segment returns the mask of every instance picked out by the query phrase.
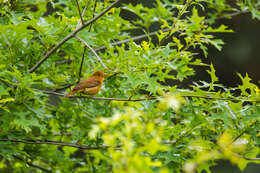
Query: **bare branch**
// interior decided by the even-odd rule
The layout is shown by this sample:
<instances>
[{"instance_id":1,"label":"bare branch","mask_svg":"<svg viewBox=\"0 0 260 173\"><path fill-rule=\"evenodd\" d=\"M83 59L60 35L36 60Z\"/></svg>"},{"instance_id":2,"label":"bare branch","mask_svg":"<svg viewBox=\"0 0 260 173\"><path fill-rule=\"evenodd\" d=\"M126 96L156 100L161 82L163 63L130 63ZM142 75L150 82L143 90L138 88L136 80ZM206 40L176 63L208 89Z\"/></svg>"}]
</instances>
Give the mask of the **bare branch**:
<instances>
[{"instance_id":1,"label":"bare branch","mask_svg":"<svg viewBox=\"0 0 260 173\"><path fill-rule=\"evenodd\" d=\"M46 140L28 140L10 139L0 139L0 142L10 142L17 143L34 144L45 144L52 145L65 146L77 148L85 150L95 150L109 148L113 147L113 148L117 149L121 147L122 145L109 146L105 145L101 146L90 146L82 145L71 143L62 142ZM240 155L236 153L232 153L247 160L251 160L253 161L260 160L260 158L250 158ZM51 171L47 169L33 164L29 162L26 163L31 166L36 167L46 172L50 172ZM165 141L161 143L164 144L176 144L176 141ZM17 157L16 157L17 159L19 158Z\"/></svg>"},{"instance_id":2,"label":"bare branch","mask_svg":"<svg viewBox=\"0 0 260 173\"><path fill-rule=\"evenodd\" d=\"M67 84L62 87L58 88L54 88L53 91L57 91L65 89L70 87L74 85L72 84Z\"/></svg>"},{"instance_id":3,"label":"bare branch","mask_svg":"<svg viewBox=\"0 0 260 173\"><path fill-rule=\"evenodd\" d=\"M108 146L90 146L77 144L64 142L55 141L47 140L38 140L22 139L0 139L0 142L10 142L17 143L34 144L44 144L53 145L64 146L77 148L85 150L94 150L104 148L108 148Z\"/></svg>"},{"instance_id":4,"label":"bare branch","mask_svg":"<svg viewBox=\"0 0 260 173\"><path fill-rule=\"evenodd\" d=\"M93 11L93 19L95 16L96 7L97 3L97 0L95 0ZM88 31L90 32L92 27L92 26L93 22L92 25L91 23Z\"/></svg>"},{"instance_id":5,"label":"bare branch","mask_svg":"<svg viewBox=\"0 0 260 173\"><path fill-rule=\"evenodd\" d=\"M81 74L84 60L85 56L86 48L86 46L84 46L84 50L83 50L81 62L79 72L79 77L78 81L79 83L81 76L82 78Z\"/></svg>"},{"instance_id":6,"label":"bare branch","mask_svg":"<svg viewBox=\"0 0 260 173\"><path fill-rule=\"evenodd\" d=\"M221 14L223 15L217 17L217 19L222 19L228 17L232 17L243 14L250 13L250 10L248 9L247 10L239 11L238 11L225 15ZM257 9L260 9L260 6L257 6Z\"/></svg>"},{"instance_id":7,"label":"bare branch","mask_svg":"<svg viewBox=\"0 0 260 173\"><path fill-rule=\"evenodd\" d=\"M165 32L172 30L169 28L166 29L164 29L153 32L150 33L137 36L131 38L116 42L109 44L112 46L120 45L128 42L132 40L134 41L139 40L145 38L149 36L152 36L158 34L160 31ZM93 50L98 51L103 50L107 48L105 46L101 46L101 47L96 48Z\"/></svg>"},{"instance_id":8,"label":"bare branch","mask_svg":"<svg viewBox=\"0 0 260 173\"><path fill-rule=\"evenodd\" d=\"M16 155L13 155L13 157L19 160L24 162L28 165L35 168L39 169L45 172L52 173L52 171L48 169L38 165L36 165L28 161L26 161L22 158Z\"/></svg>"},{"instance_id":9,"label":"bare branch","mask_svg":"<svg viewBox=\"0 0 260 173\"><path fill-rule=\"evenodd\" d=\"M73 61L70 59L65 59L61 60L55 61L55 65L68 64L69 64Z\"/></svg>"},{"instance_id":10,"label":"bare branch","mask_svg":"<svg viewBox=\"0 0 260 173\"><path fill-rule=\"evenodd\" d=\"M155 31L150 33L137 36L131 38L116 42L110 44L110 46L114 46L123 44L128 42L132 40L135 41L140 40L149 36L153 36L159 33L160 31L165 32L172 30L169 28L161 30L158 31ZM94 49L94 51L97 51L95 52L106 49L108 47L102 46L99 47Z\"/></svg>"},{"instance_id":11,"label":"bare branch","mask_svg":"<svg viewBox=\"0 0 260 173\"><path fill-rule=\"evenodd\" d=\"M171 30L173 28L167 28L165 29L164 29L156 31L146 34L144 34L137 36L131 38L116 42L110 44L110 46L114 46L123 44L128 42L132 40L134 41L139 40L145 38L149 36L152 36L157 34L161 31L163 32L167 32ZM251 12L248 10L244 11L240 11L229 14L228 16L232 17L235 16ZM98 51L106 49L108 47L102 46L99 47L94 49L96 51ZM219 17L217 18L220 19L227 17L223 15ZM260 9L260 5L258 8Z\"/></svg>"},{"instance_id":12,"label":"bare branch","mask_svg":"<svg viewBox=\"0 0 260 173\"><path fill-rule=\"evenodd\" d=\"M86 95L88 96L70 96L67 98L83 98L95 100L107 100L124 101L134 101L132 102L141 101L150 100L154 100L164 97L162 96L153 96L142 98L135 99L123 98L116 98L98 97L90 96ZM245 102L260 103L260 101L258 100L254 100L240 99L230 98L214 97L206 96L188 95L182 95L180 94L181 97L194 98L210 99L217 100L224 100L238 102L238 101ZM64 97L64 94L58 93L56 92L43 90L35 89L36 90L40 92L47 93L45 94L50 94Z\"/></svg>"},{"instance_id":13,"label":"bare branch","mask_svg":"<svg viewBox=\"0 0 260 173\"><path fill-rule=\"evenodd\" d=\"M81 61L79 72L79 76L78 83L80 81L82 69L84 61L86 49L86 45L85 44L84 48ZM93 19L95 16L95 12L97 1L95 0L95 2L93 12ZM88 31L90 32L90 31L92 27L92 24L94 23L91 23ZM88 0L86 7L87 7L89 2ZM83 9L85 10L87 8ZM83 21L82 24L84 23ZM86 11L82 11L84 12Z\"/></svg>"},{"instance_id":14,"label":"bare branch","mask_svg":"<svg viewBox=\"0 0 260 173\"><path fill-rule=\"evenodd\" d=\"M81 16L83 17L85 13L86 9L87 11L88 5L90 1L88 1L84 8ZM79 21L77 24L76 28L78 28L81 22ZM82 24L83 24L83 23L82 22Z\"/></svg>"},{"instance_id":15,"label":"bare branch","mask_svg":"<svg viewBox=\"0 0 260 173\"><path fill-rule=\"evenodd\" d=\"M84 96L69 96L69 98L83 98L95 100L108 100L123 101L141 101L150 100L157 99L157 97L152 97L142 98L136 99L120 98L112 98L100 97ZM35 89L38 91L48 94L59 96L63 97L65 95L63 94L51 91L41 90Z\"/></svg>"},{"instance_id":16,"label":"bare branch","mask_svg":"<svg viewBox=\"0 0 260 173\"><path fill-rule=\"evenodd\" d=\"M92 23L107 12L117 4L121 0L117 0L119 1L116 1L109 7L97 16L86 23L80 27L75 30L61 41L61 42L54 47L48 52L46 53L45 57L38 62L35 66L31 68L29 72L31 73L35 71L47 58L63 44L69 39L73 37L76 33L83 29L87 26ZM147 34L137 36L130 39L128 39L117 42L110 44L113 46L122 44L128 42L132 40L139 40L143 38L145 38L149 36L155 35L160 31L155 31L157 32L153 32L146 35ZM241 11L232 13L228 15L232 17L237 15L244 14L249 12L251 12L247 10L245 11ZM95 49L93 50L97 51L102 50L107 48L104 46L102 46ZM168 28L164 30L161 31L166 32L172 30L170 29L172 28ZM220 19L225 17L227 17L223 15L220 17L217 18ZM260 7L260 6L258 7L259 9ZM86 9L85 7L84 11Z\"/></svg>"},{"instance_id":17,"label":"bare branch","mask_svg":"<svg viewBox=\"0 0 260 173\"><path fill-rule=\"evenodd\" d=\"M80 41L85 44L85 47L86 45L97 58L100 63L101 63L104 68L105 69L109 71L111 71L103 62L102 60L98 55L94 49L85 41L76 35L74 37L78 39Z\"/></svg>"},{"instance_id":18,"label":"bare branch","mask_svg":"<svg viewBox=\"0 0 260 173\"><path fill-rule=\"evenodd\" d=\"M242 157L246 160L252 160L253 161L260 160L260 158L250 158L243 156Z\"/></svg>"},{"instance_id":19,"label":"bare branch","mask_svg":"<svg viewBox=\"0 0 260 173\"><path fill-rule=\"evenodd\" d=\"M232 144L236 141L248 131L248 130L249 129L245 128L239 135L234 138L230 144L231 145ZM250 123L247 127L252 127L254 124L258 123L259 120L255 120L254 122Z\"/></svg>"},{"instance_id":20,"label":"bare branch","mask_svg":"<svg viewBox=\"0 0 260 173\"><path fill-rule=\"evenodd\" d=\"M234 152L232 152L233 154L246 160L255 161L256 161L260 160L260 158L249 158L247 157Z\"/></svg>"},{"instance_id":21,"label":"bare branch","mask_svg":"<svg viewBox=\"0 0 260 173\"><path fill-rule=\"evenodd\" d=\"M49 51L46 54L46 55L29 70L30 73L34 72L37 68L39 68L40 65L49 58L52 53L53 53L67 41L73 37L80 31L82 30L89 25L94 22L101 17L106 13L118 3L121 1L119 0L118 0L113 3L112 4L112 5L105 9L105 10L95 17L87 22L83 24L78 28L73 31L73 32L68 35L61 41L56 45Z\"/></svg>"},{"instance_id":22,"label":"bare branch","mask_svg":"<svg viewBox=\"0 0 260 173\"><path fill-rule=\"evenodd\" d=\"M83 23L84 25L84 20L83 20L80 8L78 1L79 0L75 0L76 2L77 7L80 17L82 25Z\"/></svg>"}]
</instances>

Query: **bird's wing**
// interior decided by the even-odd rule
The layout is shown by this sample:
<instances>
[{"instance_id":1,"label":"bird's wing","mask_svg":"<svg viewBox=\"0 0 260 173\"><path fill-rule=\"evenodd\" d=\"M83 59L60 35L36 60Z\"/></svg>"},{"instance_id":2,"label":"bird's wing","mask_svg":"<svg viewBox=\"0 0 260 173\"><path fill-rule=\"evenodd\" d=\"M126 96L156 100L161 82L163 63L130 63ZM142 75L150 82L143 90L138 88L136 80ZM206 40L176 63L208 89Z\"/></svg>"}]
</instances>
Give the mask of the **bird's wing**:
<instances>
[{"instance_id":1,"label":"bird's wing","mask_svg":"<svg viewBox=\"0 0 260 173\"><path fill-rule=\"evenodd\" d=\"M73 90L75 91L76 90L80 90L82 89L95 87L101 84L101 81L98 80L94 78L91 77L87 79L82 81L75 86Z\"/></svg>"}]
</instances>

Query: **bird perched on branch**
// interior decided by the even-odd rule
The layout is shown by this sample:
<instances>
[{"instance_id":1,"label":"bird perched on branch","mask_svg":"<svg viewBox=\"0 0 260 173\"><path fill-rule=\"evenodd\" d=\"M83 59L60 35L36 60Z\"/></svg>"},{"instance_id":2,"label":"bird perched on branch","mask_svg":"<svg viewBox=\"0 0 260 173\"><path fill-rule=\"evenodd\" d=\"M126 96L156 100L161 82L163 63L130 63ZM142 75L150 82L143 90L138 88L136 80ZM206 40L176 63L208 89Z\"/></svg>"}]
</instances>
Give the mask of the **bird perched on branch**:
<instances>
[{"instance_id":1,"label":"bird perched on branch","mask_svg":"<svg viewBox=\"0 0 260 173\"><path fill-rule=\"evenodd\" d=\"M64 97L67 97L73 94L79 92L88 95L94 95L98 93L102 85L102 83L104 79L105 75L103 71L99 70L95 72L90 76L90 77L85 80L82 81L77 84L68 94L64 95Z\"/></svg>"}]
</instances>

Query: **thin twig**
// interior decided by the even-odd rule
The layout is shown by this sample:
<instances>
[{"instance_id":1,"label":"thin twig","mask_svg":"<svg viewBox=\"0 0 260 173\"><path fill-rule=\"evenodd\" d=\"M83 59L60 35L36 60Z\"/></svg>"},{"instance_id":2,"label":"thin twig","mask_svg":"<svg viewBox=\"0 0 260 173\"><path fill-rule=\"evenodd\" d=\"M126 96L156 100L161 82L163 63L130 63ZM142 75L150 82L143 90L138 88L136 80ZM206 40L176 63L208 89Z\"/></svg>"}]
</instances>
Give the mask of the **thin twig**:
<instances>
[{"instance_id":1,"label":"thin twig","mask_svg":"<svg viewBox=\"0 0 260 173\"><path fill-rule=\"evenodd\" d=\"M78 81L79 83L81 76L82 78L81 74L84 61L86 49L86 45L85 44L84 48L81 61L79 72L79 77ZM93 12L93 19L95 17L95 13L96 5L97 1L95 1ZM91 28L93 23L91 23L88 31L90 32ZM82 25L84 23L82 19Z\"/></svg>"},{"instance_id":2,"label":"thin twig","mask_svg":"<svg viewBox=\"0 0 260 173\"><path fill-rule=\"evenodd\" d=\"M78 148L84 150L96 150L110 148L120 149L120 147L124 144L111 145L93 146L82 145L78 144L62 142L57 141L45 140L38 140L22 139L0 139L0 142L9 142L18 143L31 144L35 144L39 145L44 144L50 145L65 146L69 147ZM176 144L176 142L174 141L165 141L160 144Z\"/></svg>"},{"instance_id":3,"label":"thin twig","mask_svg":"<svg viewBox=\"0 0 260 173\"><path fill-rule=\"evenodd\" d=\"M136 99L122 98L112 98L102 97L84 96L70 96L67 98L83 98L97 100L107 100L124 101L131 101L135 102L137 101L154 100L159 99L163 97L164 96L153 96L141 98ZM182 95L180 94L181 97L194 98L210 99L213 100L222 100L238 102L238 101L245 102L260 103L260 101L258 100L252 100L240 99L230 98L214 97L206 96L188 95ZM35 89L36 90L40 92L47 93L45 94L50 94L64 97L64 94L58 93L56 92L43 90Z\"/></svg>"},{"instance_id":4,"label":"thin twig","mask_svg":"<svg viewBox=\"0 0 260 173\"><path fill-rule=\"evenodd\" d=\"M152 36L157 34L161 31L163 32L167 32L173 29L171 28L167 28L165 29L164 29L156 31L146 34L139 35L131 38L120 41L115 42L110 44L110 46L114 46L123 44L128 42L132 40L135 41L145 38L149 36ZM247 10L245 11L241 11L232 13L228 15L228 16L232 17L237 15L244 14L249 12L251 11ZM96 51L98 51L106 49L108 47L102 46L99 47L94 49ZM219 17L217 18L220 19L225 17L227 17L223 15ZM258 8L260 9L260 5Z\"/></svg>"},{"instance_id":5,"label":"thin twig","mask_svg":"<svg viewBox=\"0 0 260 173\"><path fill-rule=\"evenodd\" d=\"M84 15L86 10L87 10L89 2L90 1L88 1L84 8L81 16L82 16L82 19ZM81 22L80 20L77 24L76 28L78 28ZM83 19L83 21L84 21L84 20Z\"/></svg>"},{"instance_id":6,"label":"thin twig","mask_svg":"<svg viewBox=\"0 0 260 173\"><path fill-rule=\"evenodd\" d=\"M93 11L93 19L95 16L96 7L97 3L97 0L95 0ZM94 23L90 24L89 30L88 31L90 32L93 24Z\"/></svg>"},{"instance_id":7,"label":"thin twig","mask_svg":"<svg viewBox=\"0 0 260 173\"><path fill-rule=\"evenodd\" d=\"M84 25L84 20L83 20L80 8L78 1L79 0L75 0L76 2L77 7L80 17L82 25L83 23Z\"/></svg>"},{"instance_id":8,"label":"thin twig","mask_svg":"<svg viewBox=\"0 0 260 173\"><path fill-rule=\"evenodd\" d=\"M165 32L167 32L171 30L170 28L166 28L168 29L164 29L156 31L150 33L137 36L131 38L116 42L109 44L112 46L120 45L128 42L132 40L134 41L138 40L151 36L158 34L160 31ZM108 47L102 46L97 48L93 49L96 51L98 51L103 50L107 48Z\"/></svg>"},{"instance_id":9,"label":"thin twig","mask_svg":"<svg viewBox=\"0 0 260 173\"><path fill-rule=\"evenodd\" d=\"M249 158L247 157L234 152L232 152L233 154L246 160L255 161L256 161L260 160L260 158Z\"/></svg>"},{"instance_id":10,"label":"thin twig","mask_svg":"<svg viewBox=\"0 0 260 173\"><path fill-rule=\"evenodd\" d=\"M29 140L11 139L0 139L0 142L10 142L17 143L34 144L42 144L53 145L64 146L77 148L85 150L95 150L109 148L113 147L116 149L117 149L123 145L110 146L105 145L101 146L89 146L76 144L72 143L60 142L56 141L52 141L48 140L49 141L39 140ZM28 165L36 167L47 172L49 171L49 172L51 171L47 169L33 164L27 161ZM243 158L247 160L260 160L260 158L250 158L240 155L236 153L233 154L237 154L236 155ZM162 144L176 144L176 141L164 141L166 142L162 142Z\"/></svg>"},{"instance_id":11,"label":"thin twig","mask_svg":"<svg viewBox=\"0 0 260 173\"><path fill-rule=\"evenodd\" d=\"M74 85L72 84L67 84L62 87L58 88L54 88L53 91L56 91L63 90L72 86Z\"/></svg>"},{"instance_id":12,"label":"thin twig","mask_svg":"<svg viewBox=\"0 0 260 173\"><path fill-rule=\"evenodd\" d=\"M248 131L248 130L246 127L239 135L234 138L230 144L232 144L236 141ZM254 122L247 126L247 127L251 127L259 121L257 120L254 121Z\"/></svg>"},{"instance_id":13,"label":"thin twig","mask_svg":"<svg viewBox=\"0 0 260 173\"><path fill-rule=\"evenodd\" d=\"M172 28L167 28L165 29L164 29L156 31L146 34L139 35L131 38L116 42L110 44L110 46L114 46L123 44L128 42L132 40L135 41L145 38L149 36L152 36L157 34L161 31L163 32L167 32L172 30ZM246 10L246 11L235 12L228 15L229 16L233 17L234 16L250 12L251 11ZM96 51L98 51L106 49L108 47L102 46L99 47L94 49ZM223 18L226 17L222 15L222 16L217 19ZM260 9L260 5L258 8Z\"/></svg>"},{"instance_id":14,"label":"thin twig","mask_svg":"<svg viewBox=\"0 0 260 173\"><path fill-rule=\"evenodd\" d=\"M84 9L83 8L82 17L83 17L88 7L88 5L90 1L88 1Z\"/></svg>"},{"instance_id":15,"label":"thin twig","mask_svg":"<svg viewBox=\"0 0 260 173\"><path fill-rule=\"evenodd\" d=\"M85 56L86 46L84 46L84 48L81 61L79 72L79 76L78 81L79 82L81 78L81 73L84 60ZM82 17L82 16L78 2L78 0L76 0L77 6L78 6L78 10L80 15L82 25L83 23L84 25L84 21ZM90 27L92 25L91 23Z\"/></svg>"},{"instance_id":16,"label":"thin twig","mask_svg":"<svg viewBox=\"0 0 260 173\"><path fill-rule=\"evenodd\" d=\"M63 90L70 87L74 85L75 84L67 84L62 87L58 88L55 88L51 91L55 91L53 92ZM113 73L113 74L106 77L107 79L112 77L120 73L123 73L121 72L117 72Z\"/></svg>"},{"instance_id":17,"label":"thin twig","mask_svg":"<svg viewBox=\"0 0 260 173\"><path fill-rule=\"evenodd\" d=\"M205 125L206 124L201 124L197 125L188 130L184 133L181 133L175 141L163 141L162 144L166 144L175 145L182 139L187 136L192 132L194 131L194 129L198 128Z\"/></svg>"},{"instance_id":18,"label":"thin twig","mask_svg":"<svg viewBox=\"0 0 260 173\"><path fill-rule=\"evenodd\" d=\"M110 146L93 146L83 145L72 143L63 142L48 140L38 140L22 139L0 139L0 142L10 142L17 143L34 144L45 144L52 145L65 146L77 148L85 150L94 150L103 148L107 148ZM115 147L117 147L116 145Z\"/></svg>"},{"instance_id":19,"label":"thin twig","mask_svg":"<svg viewBox=\"0 0 260 173\"><path fill-rule=\"evenodd\" d=\"M81 62L79 72L79 77L78 82L81 80L79 79L83 76L81 74L84 60L85 56L86 48L86 46L84 46L84 50L83 50Z\"/></svg>"},{"instance_id":20,"label":"thin twig","mask_svg":"<svg viewBox=\"0 0 260 173\"><path fill-rule=\"evenodd\" d=\"M111 71L103 62L102 60L98 55L94 49L85 41L78 36L77 35L73 36L78 39L80 41L85 44L85 47L86 45L97 58L98 60L104 68L105 69L109 71Z\"/></svg>"},{"instance_id":21,"label":"thin twig","mask_svg":"<svg viewBox=\"0 0 260 173\"><path fill-rule=\"evenodd\" d=\"M73 32L69 34L61 41L56 45L49 51L48 51L44 57L45 58L43 58L34 65L29 71L30 73L34 72L37 68L39 68L41 64L49 58L52 53L53 53L67 41L73 37L80 31L89 25L94 22L101 17L112 8L118 3L121 1L119 0L118 0L113 3L112 4L112 5L107 8L102 12L94 18L83 24L78 28L73 31Z\"/></svg>"},{"instance_id":22,"label":"thin twig","mask_svg":"<svg viewBox=\"0 0 260 173\"><path fill-rule=\"evenodd\" d=\"M217 19L222 19L228 17L232 17L243 14L249 13L251 11L248 9L243 11L238 11L225 15L222 14L221 16L217 17ZM260 5L255 8L260 9Z\"/></svg>"},{"instance_id":23,"label":"thin twig","mask_svg":"<svg viewBox=\"0 0 260 173\"><path fill-rule=\"evenodd\" d=\"M183 97L198 98L206 99L215 100L231 101L236 102L249 102L256 103L260 103L260 100L255 100L243 99L231 98L215 97L205 96L189 95L180 95Z\"/></svg>"},{"instance_id":24,"label":"thin twig","mask_svg":"<svg viewBox=\"0 0 260 173\"><path fill-rule=\"evenodd\" d=\"M250 158L243 156L242 157L246 160L252 160L253 161L260 160L260 158Z\"/></svg>"},{"instance_id":25,"label":"thin twig","mask_svg":"<svg viewBox=\"0 0 260 173\"><path fill-rule=\"evenodd\" d=\"M153 97L141 98L137 99L121 98L114 98L100 97L84 96L69 96L69 98L83 98L97 100L107 100L122 101L141 101L150 100L157 99L157 97ZM63 94L51 91L42 90L36 89L37 91L42 92L48 94L59 96L62 96L63 98L64 94Z\"/></svg>"},{"instance_id":26,"label":"thin twig","mask_svg":"<svg viewBox=\"0 0 260 173\"><path fill-rule=\"evenodd\" d=\"M121 41L115 42L110 44L110 46L114 46L123 44L128 42L132 40L135 41L145 38L149 36L153 36L159 33L160 31L165 32L172 30L169 28L165 29L164 29L156 31L146 34L141 35L126 39ZM104 46L101 46L96 48L93 50L97 52L98 51L100 51L108 48Z\"/></svg>"},{"instance_id":27,"label":"thin twig","mask_svg":"<svg viewBox=\"0 0 260 173\"><path fill-rule=\"evenodd\" d=\"M69 64L73 61L70 59L65 59L61 60L55 61L55 65L68 64Z\"/></svg>"},{"instance_id":28,"label":"thin twig","mask_svg":"<svg viewBox=\"0 0 260 173\"><path fill-rule=\"evenodd\" d=\"M45 172L52 173L52 171L48 169L38 165L36 165L29 161L26 161L22 158L16 155L13 155L13 157L19 160L24 162L28 165L35 168L39 169Z\"/></svg>"},{"instance_id":29,"label":"thin twig","mask_svg":"<svg viewBox=\"0 0 260 173\"><path fill-rule=\"evenodd\" d=\"M29 72L31 73L35 71L45 60L47 60L50 55L54 52L62 45L68 40L81 30L85 28L87 26L95 21L100 17L103 15L116 5L121 0L117 0L119 1L116 1L109 7L97 16L86 23L80 27L75 30L61 41L61 42L54 47L48 52L46 54L44 58L42 59L31 68ZM159 32L158 31L151 33L146 35L146 34L134 37L132 39L128 39L121 41L110 44L113 45L111 46L118 45L131 41L129 40L138 40L146 37L148 36L155 35ZM242 11L233 13L227 15L232 17L238 15L250 12L251 11ZM102 50L107 48L104 46L102 46L95 49L93 50L97 51ZM169 28L164 31L163 30L161 31L165 32L172 30ZM224 17L223 14L219 19ZM259 9L260 7L260 6L258 7Z\"/></svg>"}]
</instances>

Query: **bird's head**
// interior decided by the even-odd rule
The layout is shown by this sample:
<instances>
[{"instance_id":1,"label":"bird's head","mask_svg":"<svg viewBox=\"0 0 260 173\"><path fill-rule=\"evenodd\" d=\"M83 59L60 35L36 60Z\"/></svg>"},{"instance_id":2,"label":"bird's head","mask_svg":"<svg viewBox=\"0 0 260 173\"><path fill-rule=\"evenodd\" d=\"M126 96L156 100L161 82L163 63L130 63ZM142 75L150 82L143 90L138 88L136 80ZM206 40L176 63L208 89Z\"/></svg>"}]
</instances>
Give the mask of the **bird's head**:
<instances>
[{"instance_id":1,"label":"bird's head","mask_svg":"<svg viewBox=\"0 0 260 173\"><path fill-rule=\"evenodd\" d=\"M94 72L92 76L94 76L100 78L104 78L106 76L103 71L99 70L95 72Z\"/></svg>"}]
</instances>

